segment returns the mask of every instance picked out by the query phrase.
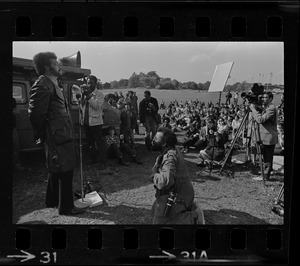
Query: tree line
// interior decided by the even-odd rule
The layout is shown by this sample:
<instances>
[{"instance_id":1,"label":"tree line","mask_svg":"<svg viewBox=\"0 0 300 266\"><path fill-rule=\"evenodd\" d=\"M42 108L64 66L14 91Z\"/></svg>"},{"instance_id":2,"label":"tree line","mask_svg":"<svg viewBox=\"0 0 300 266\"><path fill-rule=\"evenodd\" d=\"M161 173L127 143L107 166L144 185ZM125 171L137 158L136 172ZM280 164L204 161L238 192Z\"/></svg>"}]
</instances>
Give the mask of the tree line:
<instances>
[{"instance_id":1,"label":"tree line","mask_svg":"<svg viewBox=\"0 0 300 266\"><path fill-rule=\"evenodd\" d=\"M146 74L141 71L138 75L134 72L129 79L121 79L118 81L105 82L102 86L103 89L117 89L140 88L144 88L162 90L190 90L207 91L211 83L209 80L204 83L197 83L192 81L186 82L180 82L175 79L167 78L160 77L155 71L151 71ZM249 91L253 84L244 81L242 82L238 82L232 85L226 85L223 91Z\"/></svg>"}]
</instances>

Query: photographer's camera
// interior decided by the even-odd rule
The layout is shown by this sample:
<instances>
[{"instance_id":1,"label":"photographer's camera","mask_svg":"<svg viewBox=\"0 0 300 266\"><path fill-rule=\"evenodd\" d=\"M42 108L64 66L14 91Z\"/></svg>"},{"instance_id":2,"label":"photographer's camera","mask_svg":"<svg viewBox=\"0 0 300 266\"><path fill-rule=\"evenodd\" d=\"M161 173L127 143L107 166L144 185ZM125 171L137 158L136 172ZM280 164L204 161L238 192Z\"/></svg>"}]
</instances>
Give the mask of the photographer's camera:
<instances>
[{"instance_id":1,"label":"photographer's camera","mask_svg":"<svg viewBox=\"0 0 300 266\"><path fill-rule=\"evenodd\" d=\"M168 216L169 213L172 207L175 203L176 199L176 194L171 191L167 200L167 203L164 210L163 215L164 216Z\"/></svg>"}]
</instances>

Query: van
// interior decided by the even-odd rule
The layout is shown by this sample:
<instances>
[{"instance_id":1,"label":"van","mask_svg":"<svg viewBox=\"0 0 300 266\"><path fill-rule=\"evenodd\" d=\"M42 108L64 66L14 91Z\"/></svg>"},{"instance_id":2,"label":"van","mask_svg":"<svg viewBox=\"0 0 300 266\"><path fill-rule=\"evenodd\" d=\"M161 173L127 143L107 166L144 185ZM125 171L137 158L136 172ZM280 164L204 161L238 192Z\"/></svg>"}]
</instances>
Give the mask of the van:
<instances>
[{"instance_id":1,"label":"van","mask_svg":"<svg viewBox=\"0 0 300 266\"><path fill-rule=\"evenodd\" d=\"M13 57L13 98L15 98L17 104L13 111L16 119L16 128L19 141L19 149L21 152L42 149L41 145L35 143L33 130L30 122L28 113L29 99L29 92L32 86L39 76L36 74L32 60L23 58ZM86 83L86 79L91 73L90 69L81 68L81 62L80 51L75 54L61 59L63 74L58 81L63 90L64 96L68 100L70 112L74 125L75 137L79 139L79 116L80 112L79 103L74 91L72 89L73 85L79 86ZM117 130L119 130L120 118L119 110L111 106L106 101L104 104L104 123L103 127L104 129L111 125L115 126ZM85 138L84 129L82 132L82 138Z\"/></svg>"}]
</instances>

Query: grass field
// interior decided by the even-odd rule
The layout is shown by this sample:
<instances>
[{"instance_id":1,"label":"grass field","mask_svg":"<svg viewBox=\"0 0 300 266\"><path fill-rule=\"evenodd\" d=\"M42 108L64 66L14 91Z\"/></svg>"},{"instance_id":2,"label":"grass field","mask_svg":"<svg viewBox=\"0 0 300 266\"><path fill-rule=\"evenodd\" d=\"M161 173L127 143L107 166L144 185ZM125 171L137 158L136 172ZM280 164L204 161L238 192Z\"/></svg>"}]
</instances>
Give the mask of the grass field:
<instances>
[{"instance_id":1,"label":"grass field","mask_svg":"<svg viewBox=\"0 0 300 266\"><path fill-rule=\"evenodd\" d=\"M23 154L22 161L26 169L22 172L14 171L13 176L13 223L22 224L96 224L100 225L111 224L151 224L152 218L151 208L154 200L155 190L150 178L151 169L159 153L148 151L144 145L143 126L140 130L141 135L135 135L138 158L142 161L143 165L132 164L128 167L116 165L116 160L108 160L108 170L104 172L99 172L96 165L88 165L85 152L83 152L83 172L87 179L102 198L104 202L102 205L89 209L81 215L72 216L58 215L56 208L46 208L44 203L47 183L47 173L43 152ZM189 170L189 174L195 191L195 202L204 212L206 224L214 225L235 224L283 224L283 218L270 211L284 180L283 174L274 174L271 180L264 185L262 181L254 181L249 169L243 165L235 165L229 168L224 168L224 173L220 174L216 169L211 172L206 169L201 169L196 165L198 152L193 150L184 156ZM74 189L80 189L80 173L78 165L74 172ZM242 161L246 154L242 151L235 154L235 157ZM183 133L177 133L180 146L183 139Z\"/></svg>"},{"instance_id":2,"label":"grass field","mask_svg":"<svg viewBox=\"0 0 300 266\"><path fill-rule=\"evenodd\" d=\"M158 102L162 100L168 105L169 102L177 99L178 102L182 101L182 102L199 99L199 101L203 101L206 103L210 102L215 103L219 101L220 96L220 92L202 92L190 90L151 90L151 96L157 98ZM138 98L138 102L144 98L144 91L147 89L141 88L134 89L123 89L107 90L103 90L104 95L105 94L117 92L122 92L124 97L128 90L135 91ZM282 94L274 94L273 102L276 106L280 104L280 98ZM226 99L225 96L227 92L221 92L221 103L225 103ZM239 97L238 105L242 103L242 99Z\"/></svg>"},{"instance_id":3,"label":"grass field","mask_svg":"<svg viewBox=\"0 0 300 266\"><path fill-rule=\"evenodd\" d=\"M20 224L138 224L151 224L151 207L154 200L155 191L150 179L151 169L158 153L148 151L144 145L144 127L140 126L140 135L135 135L137 155L144 165L131 165L127 167L117 165L115 160L108 161L108 172L98 172L97 165L87 165L85 152L83 156L84 174L104 201L103 205L90 209L85 214L74 216L59 216L56 209L46 208L44 204L47 181L47 172L43 152L25 153L21 157L25 170L21 172L13 171L13 222ZM272 180L265 185L261 182L252 180L253 176L248 169L241 165L237 165L229 169L229 177L217 172L201 171L197 166L197 151L191 150L185 157L195 191L195 200L198 206L203 210L207 224L283 224L283 218L275 214L270 210L283 182L283 175L274 175ZM163 100L168 104L170 100L186 101L198 99L205 102L211 101L215 104L219 99L219 93L213 93L193 91L180 91L152 90L152 96L157 98L159 102ZM80 189L80 173L78 165L74 172L74 189ZM144 89L133 89L137 94L139 101L143 98ZM180 146L183 140L184 132L177 133ZM276 94L274 100L275 105L279 104L281 94ZM242 160L246 157L244 151L235 155ZM116 90L103 90L104 95ZM222 93L221 103L225 101L225 93ZM120 90L125 94L128 90Z\"/></svg>"}]
</instances>

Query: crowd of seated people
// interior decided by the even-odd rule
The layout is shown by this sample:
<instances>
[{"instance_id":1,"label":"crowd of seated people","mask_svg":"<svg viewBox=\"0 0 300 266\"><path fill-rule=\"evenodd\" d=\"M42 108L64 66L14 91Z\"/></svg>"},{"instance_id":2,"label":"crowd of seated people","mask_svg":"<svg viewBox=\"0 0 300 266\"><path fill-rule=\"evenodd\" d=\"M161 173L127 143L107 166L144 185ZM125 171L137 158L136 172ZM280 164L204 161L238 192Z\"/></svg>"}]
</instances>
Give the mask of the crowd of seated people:
<instances>
[{"instance_id":1,"label":"crowd of seated people","mask_svg":"<svg viewBox=\"0 0 300 266\"><path fill-rule=\"evenodd\" d=\"M225 151L234 137L241 122L241 119L245 113L245 105L239 105L213 104L210 102L207 104L198 100L181 103L175 100L176 101L170 103L163 115L163 121L167 121L167 125L175 132L185 132L182 151L184 153L188 153L192 147L199 152L199 158L201 159L198 165L202 166L204 161L217 160L221 160L225 155Z\"/></svg>"},{"instance_id":2,"label":"crowd of seated people","mask_svg":"<svg viewBox=\"0 0 300 266\"><path fill-rule=\"evenodd\" d=\"M111 126L108 129L108 134L104 137L106 148L106 154L109 159L111 159L116 158L118 164L126 166L129 166L130 163L124 159L124 155L130 158L132 163L141 164L143 163L136 159L137 156L136 151L134 147L134 146L130 140L130 136L122 134L118 135L116 131L115 127Z\"/></svg>"},{"instance_id":3,"label":"crowd of seated people","mask_svg":"<svg viewBox=\"0 0 300 266\"><path fill-rule=\"evenodd\" d=\"M243 118L246 112L247 105L244 98L241 104L233 103L232 104L218 103L213 104L211 101L207 103L198 100L182 101L175 100L170 102L167 107L165 102L161 100L160 110L164 112L162 115L162 123L159 127L166 127L176 132L185 132L182 151L184 153L189 153L191 148L199 152L200 161L199 165L202 165L203 160L219 160L224 156L226 148L230 146L231 142L234 138L241 124ZM138 120L137 97L134 92L128 91L125 96L121 93L110 94L107 100L113 106L119 109L121 113L122 135L127 135L134 146L134 134L139 134L138 129ZM245 148L247 144L247 134L241 133L235 143L235 148ZM278 108L279 114L283 113L283 108L281 108L282 103ZM127 125L129 120L130 125L123 126L126 120ZM279 138L283 138L284 134L282 133ZM243 131L247 130L247 125Z\"/></svg>"},{"instance_id":4,"label":"crowd of seated people","mask_svg":"<svg viewBox=\"0 0 300 266\"><path fill-rule=\"evenodd\" d=\"M194 101L179 102L175 100L169 104L163 115L163 120L168 117L169 124L174 132L184 131L185 135L182 151L184 153L189 153L191 146L198 151L200 160L199 166L203 165L204 161L217 160L221 160L225 155L225 149L233 138L241 122L242 117L245 113L245 104L240 105L234 104L229 105L225 104L214 104L211 102L207 103L207 104L198 100Z\"/></svg>"},{"instance_id":5,"label":"crowd of seated people","mask_svg":"<svg viewBox=\"0 0 300 266\"><path fill-rule=\"evenodd\" d=\"M179 102L176 100L169 103L162 117L163 121L168 120L168 126L175 132L184 132L185 134L182 151L184 153L190 152L190 148L192 147L199 152L199 158L201 159L198 165L202 166L204 161L217 160L215 161L222 160L225 155L226 148L230 147L231 143L234 139L237 133L247 109L246 101L245 100L240 104L230 104L218 103L214 104L211 102L207 103L197 100L193 101ZM235 149L245 148L247 144L247 134L242 133L237 137L235 144ZM283 113L283 108L281 108L282 103L278 108L279 114ZM248 130L250 123L241 131L243 132ZM279 117L283 120L283 114Z\"/></svg>"}]
</instances>

